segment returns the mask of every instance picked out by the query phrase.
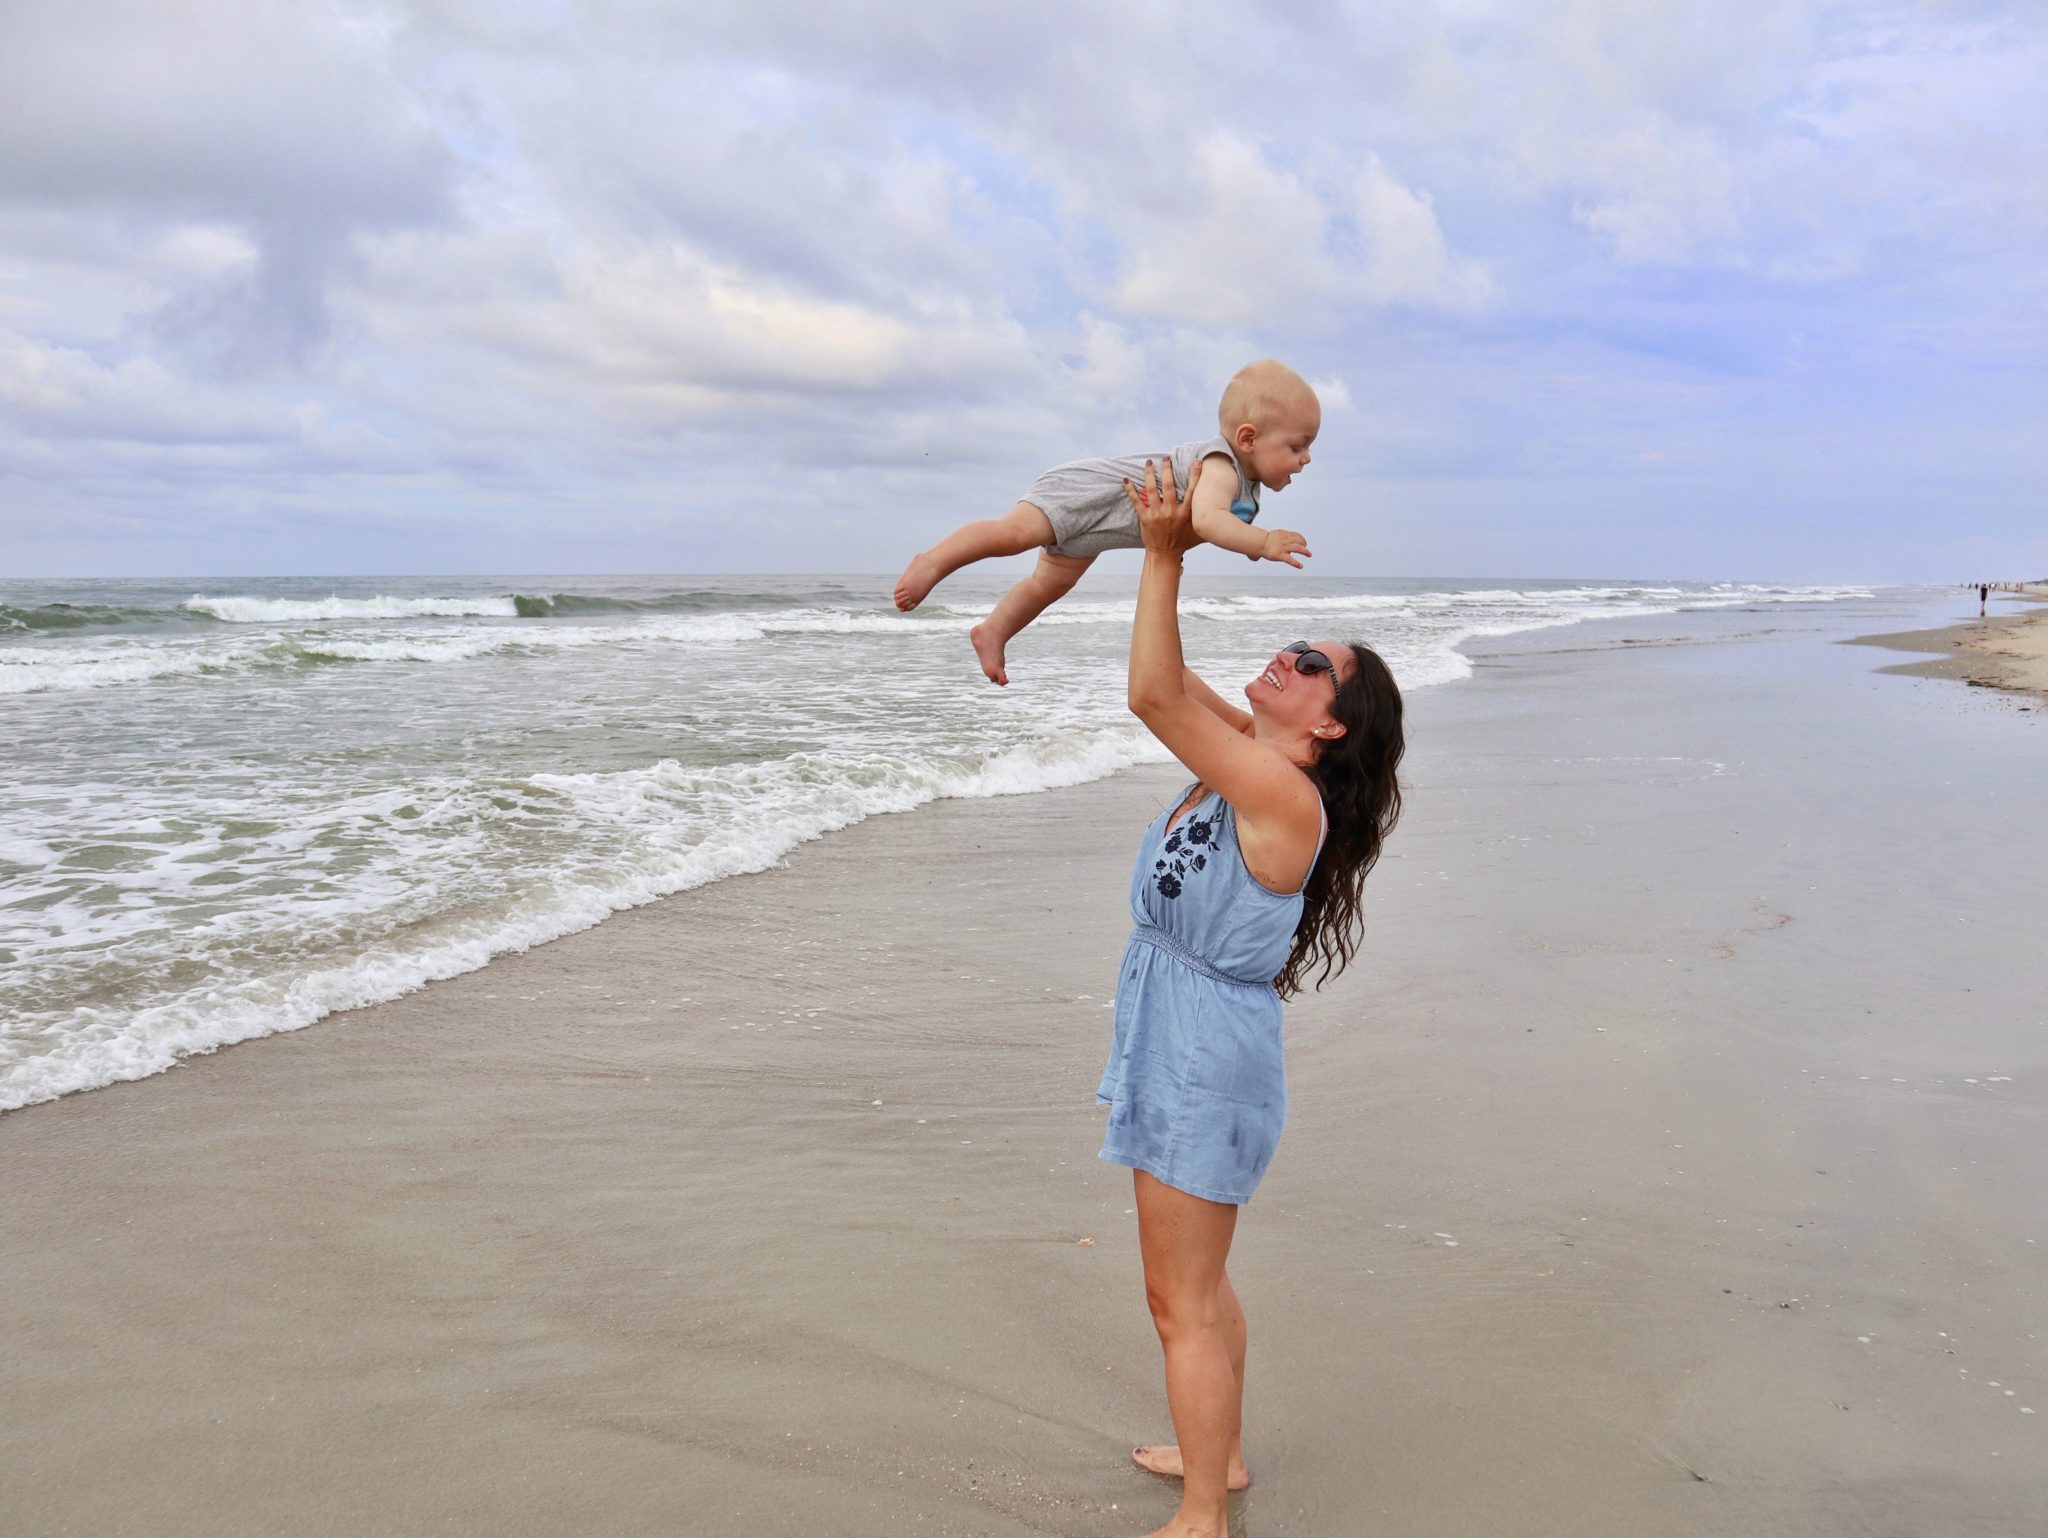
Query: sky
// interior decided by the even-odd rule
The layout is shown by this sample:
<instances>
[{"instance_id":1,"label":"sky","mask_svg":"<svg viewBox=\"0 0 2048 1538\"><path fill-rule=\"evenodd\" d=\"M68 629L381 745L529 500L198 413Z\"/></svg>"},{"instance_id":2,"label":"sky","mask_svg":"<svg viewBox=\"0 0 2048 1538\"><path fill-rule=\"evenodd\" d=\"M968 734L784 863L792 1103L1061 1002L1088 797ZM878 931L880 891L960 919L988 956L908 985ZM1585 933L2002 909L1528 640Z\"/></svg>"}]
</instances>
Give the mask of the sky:
<instances>
[{"instance_id":1,"label":"sky","mask_svg":"<svg viewBox=\"0 0 2048 1538\"><path fill-rule=\"evenodd\" d=\"M860 0L0 0L0 576L893 571L959 521L1003 513L1039 471L1064 459L1158 449L1211 434L1222 384L1243 361L1275 355L1316 383L1326 409L1312 464L1261 519L1305 533L1325 575L1524 575L1891 582L2048 575L2048 8L2037 2L1822 3L1818 0L1277 0L1271 4Z\"/></svg>"}]
</instances>

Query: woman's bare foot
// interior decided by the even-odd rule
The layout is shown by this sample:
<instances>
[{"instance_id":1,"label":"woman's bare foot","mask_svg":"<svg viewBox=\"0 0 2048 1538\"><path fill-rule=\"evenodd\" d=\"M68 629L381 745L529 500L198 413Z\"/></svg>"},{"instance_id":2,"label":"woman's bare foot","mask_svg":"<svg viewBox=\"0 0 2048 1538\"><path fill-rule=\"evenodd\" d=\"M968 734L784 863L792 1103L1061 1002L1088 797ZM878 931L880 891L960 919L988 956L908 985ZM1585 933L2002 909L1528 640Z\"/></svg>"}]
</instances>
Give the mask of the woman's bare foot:
<instances>
[{"instance_id":1,"label":"woman's bare foot","mask_svg":"<svg viewBox=\"0 0 2048 1538\"><path fill-rule=\"evenodd\" d=\"M1183 1478L1184 1471L1181 1453L1178 1445L1139 1446L1132 1451L1133 1462L1142 1469L1168 1478ZM1248 1469L1241 1459L1233 1459L1227 1473L1226 1488L1233 1493L1248 1488L1250 1481Z\"/></svg>"},{"instance_id":2,"label":"woman's bare foot","mask_svg":"<svg viewBox=\"0 0 2048 1538\"><path fill-rule=\"evenodd\" d=\"M997 685L1006 685L1008 681L1005 666L1005 641L985 623L975 626L970 632L970 640L985 675Z\"/></svg>"},{"instance_id":3,"label":"woman's bare foot","mask_svg":"<svg viewBox=\"0 0 2048 1538\"><path fill-rule=\"evenodd\" d=\"M1177 1514L1166 1526L1155 1530L1145 1538L1227 1538L1228 1530L1226 1523L1220 1519L1213 1525L1190 1524Z\"/></svg>"},{"instance_id":4,"label":"woman's bare foot","mask_svg":"<svg viewBox=\"0 0 2048 1538\"><path fill-rule=\"evenodd\" d=\"M928 550L913 557L900 577L893 591L893 599L899 610L906 612L913 610L922 602L943 575Z\"/></svg>"}]
</instances>

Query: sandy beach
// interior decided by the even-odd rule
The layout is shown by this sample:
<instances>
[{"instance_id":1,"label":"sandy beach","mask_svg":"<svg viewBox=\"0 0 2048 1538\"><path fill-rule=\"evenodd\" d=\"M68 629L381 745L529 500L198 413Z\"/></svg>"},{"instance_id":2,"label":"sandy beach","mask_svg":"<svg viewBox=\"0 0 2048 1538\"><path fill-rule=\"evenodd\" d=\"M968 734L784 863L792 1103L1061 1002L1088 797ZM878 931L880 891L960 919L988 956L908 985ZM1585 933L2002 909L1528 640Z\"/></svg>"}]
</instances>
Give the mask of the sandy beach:
<instances>
[{"instance_id":1,"label":"sandy beach","mask_svg":"<svg viewBox=\"0 0 2048 1538\"><path fill-rule=\"evenodd\" d=\"M8 1321L0 1455L10 1536L1141 1534L1170 1514L1170 1489L1127 1464L1127 1447L1167 1435L1157 1353L1141 1299L1128 1173L1099 1163L1096 1109L1131 847L1179 777L1151 768L1067 790L883 816L798 850L781 870L714 883L392 1002L0 1118L0 1307ZM1408 815L1368 888L1369 936L1353 971L1288 1014L1292 1122L1232 1256L1253 1333L1242 1532L1265 1535L2018 1535L2048 1510L2048 1013L2041 716L1875 675L1867 653L1834 644L1893 615L1845 612L1621 620L1493 644L1471 681L1413 696Z\"/></svg>"},{"instance_id":2,"label":"sandy beach","mask_svg":"<svg viewBox=\"0 0 2048 1538\"><path fill-rule=\"evenodd\" d=\"M1955 679L1971 685L2048 698L2048 608L2036 608L2024 612L2000 614L1930 629L1856 637L1856 642L1900 651L1937 654L1934 660L1899 664L1883 671L1906 676ZM2034 604L2048 598L2048 590L2029 589L2025 597Z\"/></svg>"}]
</instances>

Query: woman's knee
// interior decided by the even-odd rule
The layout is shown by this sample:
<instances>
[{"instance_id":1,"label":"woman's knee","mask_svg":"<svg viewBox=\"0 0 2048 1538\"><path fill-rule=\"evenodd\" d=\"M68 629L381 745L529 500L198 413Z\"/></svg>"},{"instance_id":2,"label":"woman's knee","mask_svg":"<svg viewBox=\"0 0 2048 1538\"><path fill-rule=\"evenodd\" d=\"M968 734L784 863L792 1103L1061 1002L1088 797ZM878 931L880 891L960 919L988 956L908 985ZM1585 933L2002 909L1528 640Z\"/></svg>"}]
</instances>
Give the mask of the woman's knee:
<instances>
[{"instance_id":1,"label":"woman's knee","mask_svg":"<svg viewBox=\"0 0 2048 1538\"><path fill-rule=\"evenodd\" d=\"M1146 1303L1157 1332L1163 1341L1185 1328L1177 1300L1171 1290L1148 1280L1146 1286Z\"/></svg>"},{"instance_id":2,"label":"woman's knee","mask_svg":"<svg viewBox=\"0 0 2048 1538\"><path fill-rule=\"evenodd\" d=\"M1146 1285L1146 1300L1157 1331L1163 1340L1221 1328L1226 1316L1221 1297L1217 1290L1191 1287L1175 1280L1156 1280L1148 1277Z\"/></svg>"}]
</instances>

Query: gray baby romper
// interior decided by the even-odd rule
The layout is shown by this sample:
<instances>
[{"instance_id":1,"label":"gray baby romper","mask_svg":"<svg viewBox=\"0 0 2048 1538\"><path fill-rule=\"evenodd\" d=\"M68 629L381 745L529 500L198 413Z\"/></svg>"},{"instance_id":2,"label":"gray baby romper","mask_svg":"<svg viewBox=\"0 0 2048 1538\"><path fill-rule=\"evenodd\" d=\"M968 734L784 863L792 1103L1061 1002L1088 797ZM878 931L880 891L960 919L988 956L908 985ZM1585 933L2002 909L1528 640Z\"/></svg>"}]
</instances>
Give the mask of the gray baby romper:
<instances>
[{"instance_id":1,"label":"gray baby romper","mask_svg":"<svg viewBox=\"0 0 2048 1538\"><path fill-rule=\"evenodd\" d=\"M1092 557L1108 549L1142 547L1137 519L1124 493L1125 478L1142 489L1147 458L1161 464L1170 456L1162 453L1078 460L1059 465L1039 476L1021 499L1043 510L1055 531L1051 552L1068 557ZM1252 518L1256 516L1260 487L1239 464L1226 439L1219 435L1208 440L1184 444L1170 451L1176 485L1185 493L1194 466L1213 453L1228 456L1236 470L1234 505L1250 504Z\"/></svg>"}]
</instances>

